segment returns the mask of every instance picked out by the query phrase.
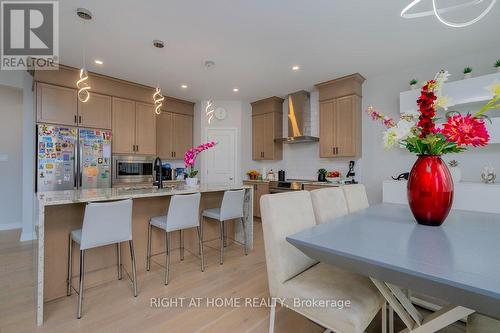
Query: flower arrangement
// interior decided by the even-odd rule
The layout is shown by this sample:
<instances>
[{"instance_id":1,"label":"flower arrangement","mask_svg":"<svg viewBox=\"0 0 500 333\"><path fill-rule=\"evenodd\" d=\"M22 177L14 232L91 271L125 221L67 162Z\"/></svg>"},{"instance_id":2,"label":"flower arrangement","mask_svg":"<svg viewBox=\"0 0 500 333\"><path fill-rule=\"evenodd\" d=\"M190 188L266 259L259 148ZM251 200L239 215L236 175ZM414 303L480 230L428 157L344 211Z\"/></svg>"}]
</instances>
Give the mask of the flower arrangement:
<instances>
[{"instance_id":1,"label":"flower arrangement","mask_svg":"<svg viewBox=\"0 0 500 333\"><path fill-rule=\"evenodd\" d=\"M251 180L256 180L260 175L260 173L256 170L255 171L254 169L247 171L246 175L247 174Z\"/></svg>"},{"instance_id":2,"label":"flower arrangement","mask_svg":"<svg viewBox=\"0 0 500 333\"><path fill-rule=\"evenodd\" d=\"M467 74L472 73L472 68L470 67L465 67L463 71L463 74Z\"/></svg>"},{"instance_id":3,"label":"flower arrangement","mask_svg":"<svg viewBox=\"0 0 500 333\"><path fill-rule=\"evenodd\" d=\"M194 178L198 174L198 170L195 170L194 167L197 155L203 151L213 147L217 144L213 141L207 143L199 145L200 146L190 148L185 154L184 156L184 160L185 166L187 170L187 174L188 178Z\"/></svg>"},{"instance_id":4,"label":"flower arrangement","mask_svg":"<svg viewBox=\"0 0 500 333\"><path fill-rule=\"evenodd\" d=\"M451 153L459 153L465 151L468 146L478 147L487 145L489 141L489 135L485 125L485 120L489 118L485 114L489 109L500 108L500 83L495 82L490 88L493 98L476 113L463 115L455 111L446 112L446 122L440 126L436 125L438 107L447 110L448 98L441 95L442 84L448 79L449 74L445 71L439 71L433 80L427 81L421 90L421 94L417 102L419 112L408 114L403 114L398 122L375 110L373 106L369 106L366 111L375 120L381 121L386 128L384 135L384 148L391 148L397 146L404 147L413 153L421 155L439 155Z\"/></svg>"}]
</instances>

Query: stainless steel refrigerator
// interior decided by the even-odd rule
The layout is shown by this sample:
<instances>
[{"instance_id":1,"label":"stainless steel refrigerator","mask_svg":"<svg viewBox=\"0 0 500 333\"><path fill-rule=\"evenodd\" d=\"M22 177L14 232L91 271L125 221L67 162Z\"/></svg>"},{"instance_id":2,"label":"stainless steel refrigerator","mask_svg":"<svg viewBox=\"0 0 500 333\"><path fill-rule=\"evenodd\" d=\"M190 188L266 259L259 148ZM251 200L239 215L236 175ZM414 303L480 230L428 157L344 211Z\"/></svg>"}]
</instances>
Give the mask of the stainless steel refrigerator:
<instances>
[{"instance_id":1,"label":"stainless steel refrigerator","mask_svg":"<svg viewBox=\"0 0 500 333\"><path fill-rule=\"evenodd\" d=\"M111 131L107 130L90 129L44 124L37 124L37 192L47 191L111 187Z\"/></svg>"}]
</instances>

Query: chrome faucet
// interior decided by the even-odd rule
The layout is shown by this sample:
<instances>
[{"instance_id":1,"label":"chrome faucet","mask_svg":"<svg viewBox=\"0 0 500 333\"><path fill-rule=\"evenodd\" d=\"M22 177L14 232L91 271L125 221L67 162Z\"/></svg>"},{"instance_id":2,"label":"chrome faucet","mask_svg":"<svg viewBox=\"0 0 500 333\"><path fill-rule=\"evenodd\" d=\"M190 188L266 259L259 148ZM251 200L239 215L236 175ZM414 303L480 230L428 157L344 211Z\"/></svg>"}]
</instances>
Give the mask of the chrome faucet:
<instances>
[{"instance_id":1,"label":"chrome faucet","mask_svg":"<svg viewBox=\"0 0 500 333\"><path fill-rule=\"evenodd\" d=\"M162 166L162 162L160 158L161 157L156 157L155 161L154 162L155 180L156 180L153 184L153 185L158 187L158 189L162 189L163 187Z\"/></svg>"}]
</instances>

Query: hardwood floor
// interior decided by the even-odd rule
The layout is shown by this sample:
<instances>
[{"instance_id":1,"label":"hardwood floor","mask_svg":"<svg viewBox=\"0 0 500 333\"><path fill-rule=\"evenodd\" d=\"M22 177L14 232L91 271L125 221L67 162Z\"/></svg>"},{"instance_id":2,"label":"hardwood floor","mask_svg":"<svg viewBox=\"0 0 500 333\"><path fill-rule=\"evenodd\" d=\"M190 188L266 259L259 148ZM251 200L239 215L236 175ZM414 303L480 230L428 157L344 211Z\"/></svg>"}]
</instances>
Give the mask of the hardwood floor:
<instances>
[{"instance_id":1,"label":"hardwood floor","mask_svg":"<svg viewBox=\"0 0 500 333\"><path fill-rule=\"evenodd\" d=\"M178 251L173 251L171 270L171 281L167 287L163 283L162 255L155 257L150 273L139 267L138 281L139 293L137 299L132 296L132 285L125 273L122 281L113 281L85 290L82 319L76 319L76 292L70 297L64 297L45 304L45 324L40 328L35 327L34 246L31 242L19 243L19 231L0 231L0 332L186 332L244 332L253 333L267 332L269 315L269 309L265 307L189 307L186 300L184 306L157 308L151 306L151 299L160 297L171 298L181 298L202 297L202 305L210 298L268 298L267 280L262 231L260 222L255 222L255 247L248 256L244 255L241 247L230 244L226 250L224 265L218 265L218 242L209 243L205 248L207 268L202 274L199 269L199 258L186 251L185 261L180 262ZM323 332L322 328L290 310L277 307L276 332L295 332L299 333L312 332ZM380 332L380 314L370 327L367 332ZM451 333L464 332L459 325L443 332ZM401 322L396 322L396 328L402 329Z\"/></svg>"}]
</instances>

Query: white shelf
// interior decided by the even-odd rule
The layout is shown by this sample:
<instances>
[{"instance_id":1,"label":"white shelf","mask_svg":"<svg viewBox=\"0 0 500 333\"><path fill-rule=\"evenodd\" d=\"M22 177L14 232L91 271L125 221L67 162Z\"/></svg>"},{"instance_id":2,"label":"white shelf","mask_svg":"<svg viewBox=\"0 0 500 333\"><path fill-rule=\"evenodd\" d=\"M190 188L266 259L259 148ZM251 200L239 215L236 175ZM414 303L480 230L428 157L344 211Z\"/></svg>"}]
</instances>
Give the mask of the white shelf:
<instances>
[{"instance_id":1,"label":"white shelf","mask_svg":"<svg viewBox=\"0 0 500 333\"><path fill-rule=\"evenodd\" d=\"M488 184L477 182L460 182L455 184L454 185L454 200L452 209L466 210L493 213L500 213L500 206L497 199L500 198L500 184ZM387 180L383 182L383 202L387 203L408 204L406 191L407 191L407 181L399 181Z\"/></svg>"},{"instance_id":2,"label":"white shelf","mask_svg":"<svg viewBox=\"0 0 500 333\"><path fill-rule=\"evenodd\" d=\"M449 107L453 110L455 107L460 110L469 108L468 103L471 108L470 112L478 111L473 109L475 103L486 102L492 98L492 94L487 88L496 81L500 83L500 73L495 73L477 77L445 83L442 89L442 94L450 99ZM416 102L420 93L420 89L400 92L400 113L404 113L415 112L418 108ZM487 122L486 124L491 137L490 144L500 143L500 118L497 113L490 113L492 123Z\"/></svg>"}]
</instances>

